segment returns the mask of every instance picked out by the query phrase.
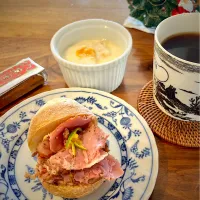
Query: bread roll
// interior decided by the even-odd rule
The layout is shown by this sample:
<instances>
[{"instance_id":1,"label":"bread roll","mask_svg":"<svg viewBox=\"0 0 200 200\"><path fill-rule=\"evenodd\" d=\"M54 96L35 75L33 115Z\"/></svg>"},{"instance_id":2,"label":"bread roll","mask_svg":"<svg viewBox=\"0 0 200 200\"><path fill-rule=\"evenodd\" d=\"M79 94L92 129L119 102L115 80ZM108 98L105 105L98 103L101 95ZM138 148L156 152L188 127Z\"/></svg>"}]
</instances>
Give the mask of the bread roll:
<instances>
[{"instance_id":1,"label":"bread roll","mask_svg":"<svg viewBox=\"0 0 200 200\"><path fill-rule=\"evenodd\" d=\"M66 198L79 198L87 195L95 191L104 181L104 179L101 179L91 184L87 184L71 185L55 185L44 182L42 182L43 187L47 190L52 194L56 196L60 196Z\"/></svg>"}]
</instances>

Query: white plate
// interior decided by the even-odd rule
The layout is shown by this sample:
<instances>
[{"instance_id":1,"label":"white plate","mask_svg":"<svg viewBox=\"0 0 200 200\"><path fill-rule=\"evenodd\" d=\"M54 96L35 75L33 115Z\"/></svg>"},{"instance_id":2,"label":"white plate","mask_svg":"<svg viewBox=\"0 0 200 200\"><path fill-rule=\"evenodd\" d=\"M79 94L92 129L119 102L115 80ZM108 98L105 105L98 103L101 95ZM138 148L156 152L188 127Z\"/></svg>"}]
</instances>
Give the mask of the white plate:
<instances>
[{"instance_id":1,"label":"white plate","mask_svg":"<svg viewBox=\"0 0 200 200\"><path fill-rule=\"evenodd\" d=\"M124 171L124 175L113 182L106 182L95 192L88 196L80 199L83 200L111 200L148 199L152 192L156 181L158 170L158 152L154 137L150 129L145 121L135 109L122 100L110 94L96 90L79 88L65 88L42 93L24 101L7 112L0 120L0 199L11 200L23 200L27 199L32 200L47 200L51 199L55 200L64 199L59 197L54 196L44 189L38 179L32 180L24 177L25 172L34 173L34 169L36 162L29 151L26 140L30 120L39 108L45 104L49 100L58 97L68 97L74 99L88 108L98 117L99 126L105 131L110 134L109 143L110 153L119 160Z\"/></svg>"}]
</instances>

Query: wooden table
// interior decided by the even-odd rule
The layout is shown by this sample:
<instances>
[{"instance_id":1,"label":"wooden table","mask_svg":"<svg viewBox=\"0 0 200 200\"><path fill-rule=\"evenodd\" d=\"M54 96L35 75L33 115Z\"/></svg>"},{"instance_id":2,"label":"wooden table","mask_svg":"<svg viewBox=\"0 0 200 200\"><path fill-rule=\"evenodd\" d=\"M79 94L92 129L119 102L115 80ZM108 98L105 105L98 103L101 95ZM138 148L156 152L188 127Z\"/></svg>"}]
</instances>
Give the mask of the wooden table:
<instances>
[{"instance_id":1,"label":"wooden table","mask_svg":"<svg viewBox=\"0 0 200 200\"><path fill-rule=\"evenodd\" d=\"M42 0L0 0L0 71L13 64L23 58L30 57L35 61L46 68L49 75L48 84L33 91L13 103L4 109L0 111L0 116L15 105L27 98L42 92L59 88L68 87L65 83L59 68L51 53L49 44L53 35L58 29L67 24L78 20L90 18L102 18L115 21L121 24L129 14L128 5L125 0ZM186 148L170 144L161 139L156 136L156 140L159 152L159 172L155 188L150 199L155 200L195 200L199 199L199 149ZM137 107L137 97L141 89L146 83L152 79L153 38L153 35L132 29L129 30L133 38L133 48L128 60L127 68L124 79L120 87L111 93L123 99L135 108Z\"/></svg>"}]
</instances>

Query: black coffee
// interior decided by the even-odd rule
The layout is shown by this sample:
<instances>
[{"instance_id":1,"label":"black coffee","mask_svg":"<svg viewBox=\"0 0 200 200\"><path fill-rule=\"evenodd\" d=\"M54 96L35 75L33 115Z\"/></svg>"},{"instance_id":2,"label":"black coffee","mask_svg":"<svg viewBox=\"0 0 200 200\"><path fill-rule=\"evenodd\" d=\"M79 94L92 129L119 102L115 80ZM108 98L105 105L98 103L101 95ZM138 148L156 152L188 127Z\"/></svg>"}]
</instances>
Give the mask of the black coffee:
<instances>
[{"instance_id":1,"label":"black coffee","mask_svg":"<svg viewBox=\"0 0 200 200\"><path fill-rule=\"evenodd\" d=\"M175 35L168 38L162 43L162 46L168 51L172 54L178 57L191 62L200 63L200 34L190 33L182 33L184 34Z\"/></svg>"}]
</instances>

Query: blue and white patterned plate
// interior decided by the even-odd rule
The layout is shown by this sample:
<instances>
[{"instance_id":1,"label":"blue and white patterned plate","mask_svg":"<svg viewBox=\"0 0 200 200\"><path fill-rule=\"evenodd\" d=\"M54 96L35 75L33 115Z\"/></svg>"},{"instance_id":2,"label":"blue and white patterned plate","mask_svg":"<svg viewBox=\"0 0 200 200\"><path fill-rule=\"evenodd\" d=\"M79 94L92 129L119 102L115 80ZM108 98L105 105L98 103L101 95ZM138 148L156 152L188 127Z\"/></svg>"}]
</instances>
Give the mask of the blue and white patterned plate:
<instances>
[{"instance_id":1,"label":"blue and white patterned plate","mask_svg":"<svg viewBox=\"0 0 200 200\"><path fill-rule=\"evenodd\" d=\"M51 199L56 200L65 199L54 196L44 189L38 179L33 180L29 178L24 177L25 172L34 173L34 167L37 161L32 157L27 145L27 134L30 121L40 107L41 107L49 100L58 97L66 97L71 98L82 104L92 111L98 118L99 125L102 129L110 134L109 143L110 153L119 160L124 171L124 175L113 182L106 182L95 192L88 196L80 199L83 200L131 200L148 199L152 192L156 181L158 170L158 152L154 137L150 129L145 121L135 109L122 100L110 94L98 90L78 88L65 88L46 92L35 96L24 101L7 112L0 120L0 200L47 200Z\"/></svg>"}]
</instances>

